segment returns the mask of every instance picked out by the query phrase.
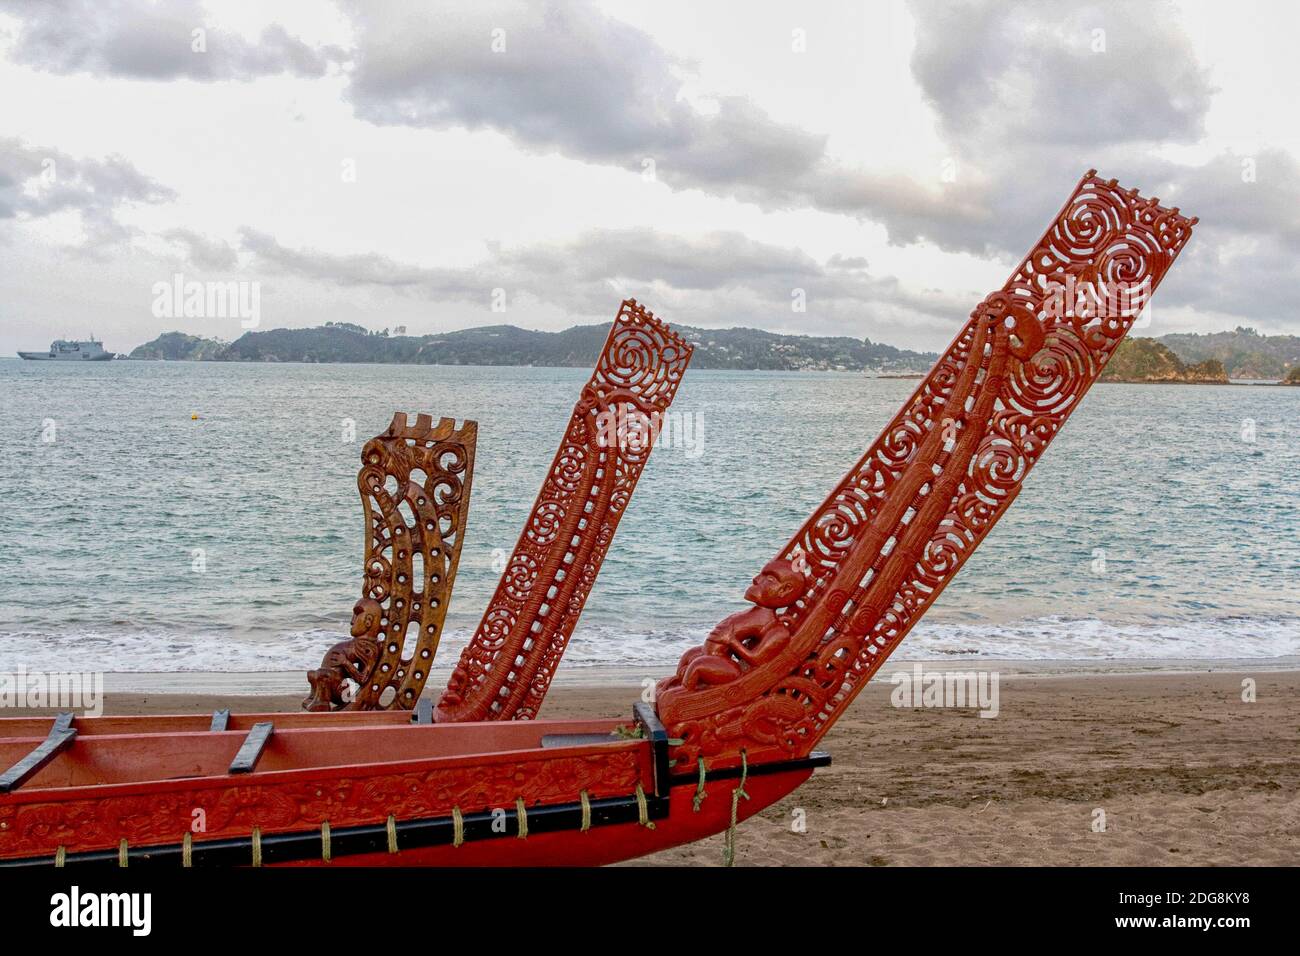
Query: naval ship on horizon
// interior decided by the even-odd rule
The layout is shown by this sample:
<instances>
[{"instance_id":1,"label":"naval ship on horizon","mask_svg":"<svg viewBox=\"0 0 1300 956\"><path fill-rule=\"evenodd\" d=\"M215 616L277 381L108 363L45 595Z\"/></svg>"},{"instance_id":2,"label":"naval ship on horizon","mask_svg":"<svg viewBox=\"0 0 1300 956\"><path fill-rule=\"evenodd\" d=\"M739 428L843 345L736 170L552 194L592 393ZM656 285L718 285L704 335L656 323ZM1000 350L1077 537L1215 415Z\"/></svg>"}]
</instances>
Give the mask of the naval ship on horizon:
<instances>
[{"instance_id":1,"label":"naval ship on horizon","mask_svg":"<svg viewBox=\"0 0 1300 956\"><path fill-rule=\"evenodd\" d=\"M17 351L18 356L25 360L48 361L107 361L114 358L114 353L104 350L101 341L95 340L93 334L89 340L84 341L54 340L47 352Z\"/></svg>"}]
</instances>

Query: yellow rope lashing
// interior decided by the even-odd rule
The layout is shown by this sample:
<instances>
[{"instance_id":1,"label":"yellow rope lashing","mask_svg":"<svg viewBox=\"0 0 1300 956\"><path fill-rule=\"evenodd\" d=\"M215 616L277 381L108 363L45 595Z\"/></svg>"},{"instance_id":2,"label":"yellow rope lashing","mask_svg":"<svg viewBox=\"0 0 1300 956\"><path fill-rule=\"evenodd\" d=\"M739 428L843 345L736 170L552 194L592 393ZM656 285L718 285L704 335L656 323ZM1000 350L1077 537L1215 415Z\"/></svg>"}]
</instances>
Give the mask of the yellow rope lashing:
<instances>
[{"instance_id":1,"label":"yellow rope lashing","mask_svg":"<svg viewBox=\"0 0 1300 956\"><path fill-rule=\"evenodd\" d=\"M744 789L748 772L746 752L743 748L740 752L742 763L742 773L739 783L733 792L730 815L730 823L725 835L724 850L724 865L728 867L734 865L735 855L735 834L737 823L739 798L751 799Z\"/></svg>"},{"instance_id":2,"label":"yellow rope lashing","mask_svg":"<svg viewBox=\"0 0 1300 956\"><path fill-rule=\"evenodd\" d=\"M452 810L453 826L453 848L459 848L464 842L464 825L463 816L459 806L454 806Z\"/></svg>"},{"instance_id":3,"label":"yellow rope lashing","mask_svg":"<svg viewBox=\"0 0 1300 956\"><path fill-rule=\"evenodd\" d=\"M118 851L118 865L123 868L127 867L129 862L128 855L128 842L125 837L120 840Z\"/></svg>"},{"instance_id":4,"label":"yellow rope lashing","mask_svg":"<svg viewBox=\"0 0 1300 956\"><path fill-rule=\"evenodd\" d=\"M321 826L321 851L322 861L329 864L332 860L331 831L329 821L325 819Z\"/></svg>"},{"instance_id":5,"label":"yellow rope lashing","mask_svg":"<svg viewBox=\"0 0 1300 956\"><path fill-rule=\"evenodd\" d=\"M57 868L62 868L65 866L66 858L66 849L64 845L59 845L56 851L54 865Z\"/></svg>"},{"instance_id":6,"label":"yellow rope lashing","mask_svg":"<svg viewBox=\"0 0 1300 956\"><path fill-rule=\"evenodd\" d=\"M703 757L697 758L698 764L698 783L696 793L693 798L693 812L699 812L703 801L707 795L705 788L706 780L706 766Z\"/></svg>"},{"instance_id":7,"label":"yellow rope lashing","mask_svg":"<svg viewBox=\"0 0 1300 956\"><path fill-rule=\"evenodd\" d=\"M262 867L262 862L261 832L259 827L254 827L252 831L252 867Z\"/></svg>"},{"instance_id":8,"label":"yellow rope lashing","mask_svg":"<svg viewBox=\"0 0 1300 956\"><path fill-rule=\"evenodd\" d=\"M648 819L648 811L647 798L641 783L638 782L636 789L636 794L638 806L639 824L651 830L656 829L656 824Z\"/></svg>"},{"instance_id":9,"label":"yellow rope lashing","mask_svg":"<svg viewBox=\"0 0 1300 956\"><path fill-rule=\"evenodd\" d=\"M183 868L192 868L192 834L188 830L184 835L182 849L182 864Z\"/></svg>"},{"instance_id":10,"label":"yellow rope lashing","mask_svg":"<svg viewBox=\"0 0 1300 956\"><path fill-rule=\"evenodd\" d=\"M586 832L590 830L592 818L591 811L591 806L588 791L584 789L580 793L580 798L582 814L580 832Z\"/></svg>"},{"instance_id":11,"label":"yellow rope lashing","mask_svg":"<svg viewBox=\"0 0 1300 956\"><path fill-rule=\"evenodd\" d=\"M387 819L386 825L387 833L387 849L389 854L394 854L398 853L396 823L395 816L390 814Z\"/></svg>"},{"instance_id":12,"label":"yellow rope lashing","mask_svg":"<svg viewBox=\"0 0 1300 956\"><path fill-rule=\"evenodd\" d=\"M527 813L523 798L517 796L516 803L516 807L518 823L518 831L517 836L521 839L526 839L528 835Z\"/></svg>"}]
</instances>

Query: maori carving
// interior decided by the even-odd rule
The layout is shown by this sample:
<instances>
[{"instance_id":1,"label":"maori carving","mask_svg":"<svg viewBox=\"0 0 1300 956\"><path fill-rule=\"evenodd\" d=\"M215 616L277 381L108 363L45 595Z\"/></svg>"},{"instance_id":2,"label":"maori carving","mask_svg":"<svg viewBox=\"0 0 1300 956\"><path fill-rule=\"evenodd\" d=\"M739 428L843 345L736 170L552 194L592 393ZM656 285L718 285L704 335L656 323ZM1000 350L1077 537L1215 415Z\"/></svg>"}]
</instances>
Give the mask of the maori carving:
<instances>
[{"instance_id":1,"label":"maori carving","mask_svg":"<svg viewBox=\"0 0 1300 956\"><path fill-rule=\"evenodd\" d=\"M444 418L434 427L431 416L420 414L413 425L404 413L397 413L387 431L365 443L357 481L366 520L364 594L354 609L350 640L335 645L326 654L320 668L307 674L313 691L303 703L306 710L412 708L421 693L440 640L460 556L469 504L477 424L467 420L458 430L453 419ZM345 679L354 682L355 694L345 694Z\"/></svg>"},{"instance_id":2,"label":"maori carving","mask_svg":"<svg viewBox=\"0 0 1300 956\"><path fill-rule=\"evenodd\" d=\"M784 635L773 622L761 625L775 653L741 653L730 634L736 615L721 624L704 648L685 654L675 675L659 684L656 707L671 737L683 740L673 753L681 764L705 757L711 767L738 763L742 748L750 761L806 755L946 586L1014 499L1030 469L1089 388L1185 244L1196 221L1088 172L1043 236L1001 289L981 302L934 368L878 439L777 556L807 572L804 590L778 614ZM699 664L706 655L717 655L725 642L732 651L725 664ZM741 617L771 606L753 588L746 597L760 606Z\"/></svg>"},{"instance_id":3,"label":"maori carving","mask_svg":"<svg viewBox=\"0 0 1300 956\"><path fill-rule=\"evenodd\" d=\"M101 794L13 800L0 805L0 857L51 856L60 844L69 852L113 848L124 838L130 846L179 842L192 826L196 807L205 813L204 841L248 836L255 826L265 834L318 828L327 820L334 828L375 823L391 814L402 820L449 815L456 806L466 814L514 804L520 797L528 807L574 801L583 790L593 799L630 795L649 772L636 748L610 748L598 755L562 757L541 753L523 760L517 756L441 767L440 762L376 764L320 771L295 771L252 775L247 785L233 786L224 778L165 781L146 792L107 799Z\"/></svg>"},{"instance_id":4,"label":"maori carving","mask_svg":"<svg viewBox=\"0 0 1300 956\"><path fill-rule=\"evenodd\" d=\"M351 679L357 687L367 683L380 655L379 633L383 626L384 611L379 602L367 597L361 599L354 608L349 639L332 646L323 659L321 667L306 674L312 691L303 703L304 709L310 711L326 711L343 703L345 679Z\"/></svg>"},{"instance_id":5,"label":"maori carving","mask_svg":"<svg viewBox=\"0 0 1300 956\"><path fill-rule=\"evenodd\" d=\"M792 604L806 592L807 584L802 573L789 561L775 558L764 567L745 594L745 599L755 604L754 608L731 615L714 628L702 647L686 651L678 665L686 690L696 690L703 686L729 683L740 676L745 666L754 667L772 659L788 645L790 637L788 625L775 611Z\"/></svg>"},{"instance_id":6,"label":"maori carving","mask_svg":"<svg viewBox=\"0 0 1300 956\"><path fill-rule=\"evenodd\" d=\"M692 352L691 346L632 299L623 302L589 382L584 386L559 449L493 597L472 640L464 652L435 711L438 721L525 719L535 717L658 434L663 415L673 399Z\"/></svg>"}]
</instances>

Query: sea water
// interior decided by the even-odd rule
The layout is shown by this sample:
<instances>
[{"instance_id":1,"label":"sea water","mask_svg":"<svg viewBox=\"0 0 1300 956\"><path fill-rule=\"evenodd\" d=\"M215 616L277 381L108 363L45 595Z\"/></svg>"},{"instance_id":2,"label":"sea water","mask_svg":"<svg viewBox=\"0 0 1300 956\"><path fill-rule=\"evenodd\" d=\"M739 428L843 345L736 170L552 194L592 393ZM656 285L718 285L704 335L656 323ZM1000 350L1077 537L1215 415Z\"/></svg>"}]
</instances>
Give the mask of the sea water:
<instances>
[{"instance_id":1,"label":"sea water","mask_svg":"<svg viewBox=\"0 0 1300 956\"><path fill-rule=\"evenodd\" d=\"M385 429L395 410L476 419L480 427L471 512L440 662L449 664L477 623L549 465L587 371L581 369L127 362L81 365L1 360L0 373L0 670L213 671L302 670L343 635L360 589L363 527L356 477L363 442ZM905 642L908 655L1037 660L1270 658L1300 654L1300 388L1102 385L1094 388L1029 478L1019 499ZM917 385L855 374L689 371L672 408L685 428L653 453L566 656L566 667L624 664L664 671L722 617L741 607L749 579L789 538Z\"/></svg>"}]
</instances>

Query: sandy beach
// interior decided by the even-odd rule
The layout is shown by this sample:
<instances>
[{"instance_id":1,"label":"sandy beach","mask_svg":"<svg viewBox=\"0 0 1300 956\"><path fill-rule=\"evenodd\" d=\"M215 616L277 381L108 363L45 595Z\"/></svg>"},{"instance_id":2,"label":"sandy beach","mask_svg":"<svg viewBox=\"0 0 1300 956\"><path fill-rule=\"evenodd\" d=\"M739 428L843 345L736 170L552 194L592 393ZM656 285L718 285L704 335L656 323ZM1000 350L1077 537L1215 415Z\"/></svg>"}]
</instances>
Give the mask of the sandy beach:
<instances>
[{"instance_id":1,"label":"sandy beach","mask_svg":"<svg viewBox=\"0 0 1300 956\"><path fill-rule=\"evenodd\" d=\"M1300 861L1300 670L1189 664L1179 673L1002 673L998 716L982 719L975 709L893 707L890 683L878 680L866 688L821 744L835 760L793 795L740 827L737 842L737 865L1188 865L1193 864L1294 865ZM209 712L219 706L264 711L297 709L300 695L150 694L112 692L111 681L104 712L121 714ZM551 693L544 713L550 716L625 716L640 687L621 681L618 686L558 685ZM720 865L721 836L634 862L643 865ZM1243 702L1243 679L1255 680L1255 702ZM715 796L730 795L729 784L715 784Z\"/></svg>"}]
</instances>

